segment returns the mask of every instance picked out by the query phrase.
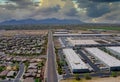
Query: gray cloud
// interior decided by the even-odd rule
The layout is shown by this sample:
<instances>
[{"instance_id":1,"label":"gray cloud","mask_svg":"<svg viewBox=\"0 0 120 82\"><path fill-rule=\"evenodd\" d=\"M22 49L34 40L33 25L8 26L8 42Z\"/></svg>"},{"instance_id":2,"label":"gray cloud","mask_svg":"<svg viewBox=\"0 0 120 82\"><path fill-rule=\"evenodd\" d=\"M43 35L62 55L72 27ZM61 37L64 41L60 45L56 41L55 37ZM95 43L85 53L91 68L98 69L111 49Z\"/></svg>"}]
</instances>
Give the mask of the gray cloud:
<instances>
[{"instance_id":1,"label":"gray cloud","mask_svg":"<svg viewBox=\"0 0 120 82\"><path fill-rule=\"evenodd\" d=\"M119 21L120 15L120 10L119 12L120 7L120 3L119 0L43 0L43 5L41 6L40 7L37 2L37 5L31 1L33 0L8 0L9 2L9 3L2 5L0 5L0 20L17 19L24 19L31 18L36 19L53 18L59 18L59 19L63 18L68 19L72 19L72 18L80 20L89 22L90 21L93 19L95 19L99 22L101 22L105 20L109 21L109 22L113 20Z\"/></svg>"},{"instance_id":2,"label":"gray cloud","mask_svg":"<svg viewBox=\"0 0 120 82\"><path fill-rule=\"evenodd\" d=\"M34 12L34 13L29 16L32 17L36 15L41 14L43 16L48 16L54 13L56 13L61 9L59 5L55 5L57 6L47 8L43 8Z\"/></svg>"},{"instance_id":3,"label":"gray cloud","mask_svg":"<svg viewBox=\"0 0 120 82\"><path fill-rule=\"evenodd\" d=\"M73 8L71 9L67 12L65 12L65 15L70 16L77 16L77 14L78 12Z\"/></svg>"},{"instance_id":4,"label":"gray cloud","mask_svg":"<svg viewBox=\"0 0 120 82\"><path fill-rule=\"evenodd\" d=\"M110 13L111 10L110 10L109 6L103 5L95 6L97 5L91 5L91 6L87 8L87 15L94 18L99 17L107 13Z\"/></svg>"},{"instance_id":5,"label":"gray cloud","mask_svg":"<svg viewBox=\"0 0 120 82\"><path fill-rule=\"evenodd\" d=\"M116 2L120 1L120 0L91 0L89 1L98 2Z\"/></svg>"}]
</instances>

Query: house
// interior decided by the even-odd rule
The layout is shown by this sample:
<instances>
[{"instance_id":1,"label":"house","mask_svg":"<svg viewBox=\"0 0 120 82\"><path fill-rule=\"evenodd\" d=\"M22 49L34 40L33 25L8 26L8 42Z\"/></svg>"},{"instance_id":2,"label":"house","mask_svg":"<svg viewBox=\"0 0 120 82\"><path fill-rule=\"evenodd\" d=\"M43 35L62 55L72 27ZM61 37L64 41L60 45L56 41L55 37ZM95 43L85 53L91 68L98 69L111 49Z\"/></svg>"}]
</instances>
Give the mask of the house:
<instances>
[{"instance_id":1,"label":"house","mask_svg":"<svg viewBox=\"0 0 120 82\"><path fill-rule=\"evenodd\" d=\"M0 78L2 76L6 76L8 74L9 70L5 70L0 73Z\"/></svg>"},{"instance_id":2,"label":"house","mask_svg":"<svg viewBox=\"0 0 120 82\"><path fill-rule=\"evenodd\" d=\"M37 63L30 63L29 67L27 68L30 69L37 69Z\"/></svg>"},{"instance_id":3,"label":"house","mask_svg":"<svg viewBox=\"0 0 120 82\"><path fill-rule=\"evenodd\" d=\"M16 71L10 71L7 75L7 77L14 77L14 76L16 73Z\"/></svg>"}]
</instances>

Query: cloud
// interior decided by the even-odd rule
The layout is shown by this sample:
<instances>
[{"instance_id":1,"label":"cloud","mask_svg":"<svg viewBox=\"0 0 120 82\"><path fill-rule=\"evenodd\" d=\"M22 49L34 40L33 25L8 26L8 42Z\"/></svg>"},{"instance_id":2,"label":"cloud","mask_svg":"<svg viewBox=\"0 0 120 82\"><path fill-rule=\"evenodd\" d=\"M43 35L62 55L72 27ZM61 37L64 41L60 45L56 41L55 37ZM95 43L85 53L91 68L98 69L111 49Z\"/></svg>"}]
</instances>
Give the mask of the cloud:
<instances>
[{"instance_id":1,"label":"cloud","mask_svg":"<svg viewBox=\"0 0 120 82\"><path fill-rule=\"evenodd\" d=\"M87 8L87 15L94 18L99 17L100 17L105 14L108 13L110 13L110 9L109 6L105 5L101 4L103 5L95 6L97 5L91 5L91 6Z\"/></svg>"},{"instance_id":2,"label":"cloud","mask_svg":"<svg viewBox=\"0 0 120 82\"><path fill-rule=\"evenodd\" d=\"M38 10L37 10L32 14L29 16L31 17L35 16L39 14L41 14L43 16L49 16L54 13L56 13L61 9L59 5L55 5L57 6L46 8L42 8Z\"/></svg>"},{"instance_id":3,"label":"cloud","mask_svg":"<svg viewBox=\"0 0 120 82\"><path fill-rule=\"evenodd\" d=\"M53 18L64 19L76 19L81 20L85 22L95 22L91 20L96 20L98 22L102 22L107 21L109 22L113 20L116 21L120 21L120 10L119 12L120 6L120 1L118 0L42 0L42 2L36 2L32 0L8 0L8 3L4 3L0 1L0 21L4 20L17 19L17 20L30 18L37 19Z\"/></svg>"},{"instance_id":4,"label":"cloud","mask_svg":"<svg viewBox=\"0 0 120 82\"><path fill-rule=\"evenodd\" d=\"M114 12L109 13L102 16L98 18L96 18L96 21L105 22L110 23L117 22L115 23L120 23L120 14L119 16L120 12L120 11L114 10Z\"/></svg>"},{"instance_id":5,"label":"cloud","mask_svg":"<svg viewBox=\"0 0 120 82\"><path fill-rule=\"evenodd\" d=\"M91 0L89 1L98 2L116 2L120 1L120 0Z\"/></svg>"}]
</instances>

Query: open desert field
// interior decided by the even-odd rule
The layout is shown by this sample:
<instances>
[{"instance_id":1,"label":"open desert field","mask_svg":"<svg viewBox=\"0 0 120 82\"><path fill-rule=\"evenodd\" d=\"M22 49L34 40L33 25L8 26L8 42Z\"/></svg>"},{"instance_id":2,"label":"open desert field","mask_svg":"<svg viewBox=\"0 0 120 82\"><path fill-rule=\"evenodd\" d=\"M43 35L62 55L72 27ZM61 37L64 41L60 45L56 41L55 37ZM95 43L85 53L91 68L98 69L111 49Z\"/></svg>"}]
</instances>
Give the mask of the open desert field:
<instances>
[{"instance_id":1,"label":"open desert field","mask_svg":"<svg viewBox=\"0 0 120 82\"><path fill-rule=\"evenodd\" d=\"M43 35L48 33L48 30L8 30L6 31L1 31L2 33L1 34L5 36L12 36L18 34L25 34L36 35L43 34Z\"/></svg>"},{"instance_id":2,"label":"open desert field","mask_svg":"<svg viewBox=\"0 0 120 82\"><path fill-rule=\"evenodd\" d=\"M94 78L91 80L87 80L83 79L79 81L73 80L74 79L63 80L60 82L120 82L120 76L115 78L114 77L104 78Z\"/></svg>"}]
</instances>

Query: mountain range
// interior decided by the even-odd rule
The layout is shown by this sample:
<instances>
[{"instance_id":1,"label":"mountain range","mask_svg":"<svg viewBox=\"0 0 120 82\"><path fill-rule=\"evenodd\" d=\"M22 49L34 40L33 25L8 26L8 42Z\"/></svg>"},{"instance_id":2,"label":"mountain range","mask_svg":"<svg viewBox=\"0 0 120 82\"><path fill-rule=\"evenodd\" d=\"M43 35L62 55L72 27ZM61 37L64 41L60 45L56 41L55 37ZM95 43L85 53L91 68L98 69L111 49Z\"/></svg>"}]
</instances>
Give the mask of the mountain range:
<instances>
[{"instance_id":1,"label":"mountain range","mask_svg":"<svg viewBox=\"0 0 120 82\"><path fill-rule=\"evenodd\" d=\"M82 21L73 19L65 19L59 20L61 19L50 18L52 19L45 19L39 20L31 19L17 20L13 20L15 19L6 21L0 23L0 25L15 25L28 24L79 24L84 23Z\"/></svg>"}]
</instances>

